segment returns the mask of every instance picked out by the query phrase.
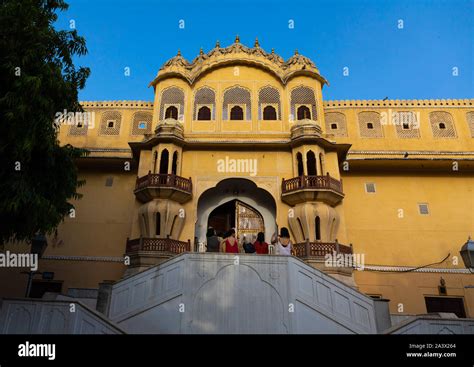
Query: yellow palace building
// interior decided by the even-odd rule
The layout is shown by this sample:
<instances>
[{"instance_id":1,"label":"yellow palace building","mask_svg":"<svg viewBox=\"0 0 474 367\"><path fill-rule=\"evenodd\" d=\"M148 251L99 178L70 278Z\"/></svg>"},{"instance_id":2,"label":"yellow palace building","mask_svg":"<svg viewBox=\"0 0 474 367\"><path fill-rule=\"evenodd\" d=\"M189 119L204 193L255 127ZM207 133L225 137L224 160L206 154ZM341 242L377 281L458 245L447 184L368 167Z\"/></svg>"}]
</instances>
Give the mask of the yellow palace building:
<instances>
[{"instance_id":1,"label":"yellow palace building","mask_svg":"<svg viewBox=\"0 0 474 367\"><path fill-rule=\"evenodd\" d=\"M115 281L163 262L182 252L205 251L207 229L210 225L219 233L234 227L240 240L264 231L266 242L284 226L289 229L293 246L293 255L367 295L390 300L390 314L400 316L433 312L453 312L462 317L474 317L474 278L460 256L460 248L474 232L474 100L363 100L323 101L322 91L327 82L313 61L297 52L285 61L273 51L265 52L256 40L254 47L246 47L237 39L228 48L217 45L208 53L201 52L191 63L179 53L164 64L150 84L154 90L154 102L126 101L83 102L84 111L93 113L92 124L61 125L59 137L60 143L88 149L90 154L78 162L80 176L87 184L79 189L84 198L74 202L75 208L53 236L48 237L48 247L40 262L39 271L54 272L54 280L34 277L31 295L41 296L46 290L85 296L88 291L93 293L103 281ZM15 272L9 280L2 279L3 294L22 297L27 276ZM340 255L345 259L357 259L355 266L345 263L327 263L328 257Z\"/></svg>"}]
</instances>

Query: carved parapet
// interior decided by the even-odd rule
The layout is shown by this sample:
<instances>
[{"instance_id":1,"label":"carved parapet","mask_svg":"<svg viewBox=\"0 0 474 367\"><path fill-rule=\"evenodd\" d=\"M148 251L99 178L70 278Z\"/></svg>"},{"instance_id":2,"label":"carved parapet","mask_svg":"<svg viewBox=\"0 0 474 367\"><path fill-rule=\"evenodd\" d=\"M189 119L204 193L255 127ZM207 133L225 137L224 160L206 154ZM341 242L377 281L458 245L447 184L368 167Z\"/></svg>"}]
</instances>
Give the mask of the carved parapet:
<instances>
[{"instance_id":1,"label":"carved parapet","mask_svg":"<svg viewBox=\"0 0 474 367\"><path fill-rule=\"evenodd\" d=\"M323 84L328 84L326 80L319 74L319 71L313 61L295 51L294 55L285 61L273 51L269 53L262 49L256 40L254 47L250 48L241 44L237 37L235 41L232 45L222 48L219 43L210 51L206 54L201 50L198 56L191 62L188 61L179 53L164 64L159 71L156 78L149 85L155 85L160 80L169 77L180 77L184 79L191 85L202 75L207 72L218 66L236 64L247 64L257 66L267 70L275 75L284 84L294 76L305 75L318 79Z\"/></svg>"}]
</instances>

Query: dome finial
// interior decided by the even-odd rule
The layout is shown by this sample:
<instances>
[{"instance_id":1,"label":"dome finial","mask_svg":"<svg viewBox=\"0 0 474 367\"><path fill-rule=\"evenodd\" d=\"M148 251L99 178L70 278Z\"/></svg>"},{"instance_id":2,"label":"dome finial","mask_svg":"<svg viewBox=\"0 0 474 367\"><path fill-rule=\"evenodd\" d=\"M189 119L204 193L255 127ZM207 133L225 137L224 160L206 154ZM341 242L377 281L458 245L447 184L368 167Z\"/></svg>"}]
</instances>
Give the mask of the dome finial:
<instances>
[{"instance_id":1,"label":"dome finial","mask_svg":"<svg viewBox=\"0 0 474 367\"><path fill-rule=\"evenodd\" d=\"M274 48L272 48L271 51L272 54L276 53L275 52Z\"/></svg>"},{"instance_id":2,"label":"dome finial","mask_svg":"<svg viewBox=\"0 0 474 367\"><path fill-rule=\"evenodd\" d=\"M200 55L202 56L204 54L203 49L201 46L200 51Z\"/></svg>"},{"instance_id":3,"label":"dome finial","mask_svg":"<svg viewBox=\"0 0 474 367\"><path fill-rule=\"evenodd\" d=\"M294 55L298 55L298 51L299 50L295 49Z\"/></svg>"},{"instance_id":4,"label":"dome finial","mask_svg":"<svg viewBox=\"0 0 474 367\"><path fill-rule=\"evenodd\" d=\"M258 39L258 37L256 37L254 45L254 47L260 47Z\"/></svg>"},{"instance_id":5,"label":"dome finial","mask_svg":"<svg viewBox=\"0 0 474 367\"><path fill-rule=\"evenodd\" d=\"M218 48L220 48L220 43L218 39L216 42L216 43L215 47Z\"/></svg>"},{"instance_id":6,"label":"dome finial","mask_svg":"<svg viewBox=\"0 0 474 367\"><path fill-rule=\"evenodd\" d=\"M240 39L238 34L237 36L236 34L235 43L240 43Z\"/></svg>"},{"instance_id":7,"label":"dome finial","mask_svg":"<svg viewBox=\"0 0 474 367\"><path fill-rule=\"evenodd\" d=\"M178 49L177 56L181 56L181 52L180 49Z\"/></svg>"}]
</instances>

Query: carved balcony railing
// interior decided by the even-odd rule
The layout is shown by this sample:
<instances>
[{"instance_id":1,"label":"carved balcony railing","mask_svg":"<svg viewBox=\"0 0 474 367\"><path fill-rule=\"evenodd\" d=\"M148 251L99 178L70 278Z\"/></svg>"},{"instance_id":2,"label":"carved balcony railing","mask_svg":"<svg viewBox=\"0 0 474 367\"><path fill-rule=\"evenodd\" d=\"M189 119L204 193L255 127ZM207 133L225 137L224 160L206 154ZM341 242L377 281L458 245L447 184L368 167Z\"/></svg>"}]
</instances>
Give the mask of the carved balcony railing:
<instances>
[{"instance_id":1,"label":"carved balcony railing","mask_svg":"<svg viewBox=\"0 0 474 367\"><path fill-rule=\"evenodd\" d=\"M127 239L126 249L126 253L130 253L140 251L159 252L163 253L178 254L191 251L191 246L190 239L186 242L176 240L168 238L138 238L136 239Z\"/></svg>"},{"instance_id":2,"label":"carved balcony railing","mask_svg":"<svg viewBox=\"0 0 474 367\"><path fill-rule=\"evenodd\" d=\"M174 200L183 203L189 200L192 196L192 182L191 178L187 179L173 174L153 174L149 171L148 175L137 178L136 184L134 192L138 200L142 202L147 202L156 198L161 198Z\"/></svg>"},{"instance_id":3,"label":"carved balcony railing","mask_svg":"<svg viewBox=\"0 0 474 367\"><path fill-rule=\"evenodd\" d=\"M308 176L304 175L286 180L282 179L282 200L291 205L308 201L315 201L319 200L324 201L332 205L339 203L343 199L344 195L343 191L342 180L337 180L328 174L325 176Z\"/></svg>"},{"instance_id":4,"label":"carved balcony railing","mask_svg":"<svg viewBox=\"0 0 474 367\"><path fill-rule=\"evenodd\" d=\"M328 174L325 176L301 176L286 180L283 179L282 186L282 193L286 193L297 190L304 189L331 189L338 192L342 194L343 192L342 181L336 180Z\"/></svg>"},{"instance_id":5,"label":"carved balcony railing","mask_svg":"<svg viewBox=\"0 0 474 367\"><path fill-rule=\"evenodd\" d=\"M307 242L297 243L292 245L292 253L293 255L302 259L323 259L328 254L333 254L334 252L337 254L353 254L352 245L348 246L340 244L337 242L332 243L322 242L313 242L305 241Z\"/></svg>"}]
</instances>

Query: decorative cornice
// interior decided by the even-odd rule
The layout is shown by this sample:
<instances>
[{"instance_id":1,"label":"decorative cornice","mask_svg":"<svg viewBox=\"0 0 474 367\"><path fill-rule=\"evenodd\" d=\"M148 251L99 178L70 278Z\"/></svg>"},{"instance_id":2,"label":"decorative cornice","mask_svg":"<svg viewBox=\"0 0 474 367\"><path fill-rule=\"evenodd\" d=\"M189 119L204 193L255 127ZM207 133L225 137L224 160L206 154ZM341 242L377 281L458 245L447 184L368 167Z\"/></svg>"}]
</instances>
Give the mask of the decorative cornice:
<instances>
[{"instance_id":1,"label":"decorative cornice","mask_svg":"<svg viewBox=\"0 0 474 367\"><path fill-rule=\"evenodd\" d=\"M258 40L256 40L254 47L250 48L240 43L238 36L233 44L225 48L221 48L219 43L210 51L206 54L202 50L199 54L191 63L184 58L180 53L167 61L160 69L156 77L150 84L154 86L161 80L170 77L180 77L184 79L191 85L203 74L217 67L234 64L247 64L262 68L274 74L285 85L290 78L299 75L305 75L316 78L323 84L329 84L320 74L319 71L313 61L295 51L295 54L286 61L272 50L271 54L265 51L260 46Z\"/></svg>"},{"instance_id":2,"label":"decorative cornice","mask_svg":"<svg viewBox=\"0 0 474 367\"><path fill-rule=\"evenodd\" d=\"M430 99L400 100L345 100L323 101L323 106L325 109L336 108L348 108L361 107L365 108L368 107L372 108L383 107L415 107L419 108L448 107L467 107L474 106L474 99Z\"/></svg>"},{"instance_id":3,"label":"decorative cornice","mask_svg":"<svg viewBox=\"0 0 474 367\"><path fill-rule=\"evenodd\" d=\"M410 267L406 266L396 266L374 265L364 265L363 271L369 271L392 272L407 272L430 273L442 273L465 274L473 274L469 269L457 268L431 268L427 267L423 268Z\"/></svg>"},{"instance_id":4,"label":"decorative cornice","mask_svg":"<svg viewBox=\"0 0 474 367\"><path fill-rule=\"evenodd\" d=\"M44 256L43 255L42 260L49 260L72 261L84 261L107 262L116 262L121 263L125 262L123 257L101 256L80 256L58 255L47 255L49 256Z\"/></svg>"},{"instance_id":5,"label":"decorative cornice","mask_svg":"<svg viewBox=\"0 0 474 367\"><path fill-rule=\"evenodd\" d=\"M348 155L403 155L408 154L408 156L413 155L474 155L474 151L472 152L448 151L377 151L355 150L348 151Z\"/></svg>"},{"instance_id":6,"label":"decorative cornice","mask_svg":"<svg viewBox=\"0 0 474 367\"><path fill-rule=\"evenodd\" d=\"M140 101L124 100L122 101L81 101L80 103L82 107L87 108L109 108L113 107L118 108L138 108L136 107L145 108L153 109L153 102L147 101Z\"/></svg>"},{"instance_id":7,"label":"decorative cornice","mask_svg":"<svg viewBox=\"0 0 474 367\"><path fill-rule=\"evenodd\" d=\"M91 152L117 152L130 153L131 151L130 149L124 148L88 148L86 147L82 149L85 149Z\"/></svg>"}]
</instances>

